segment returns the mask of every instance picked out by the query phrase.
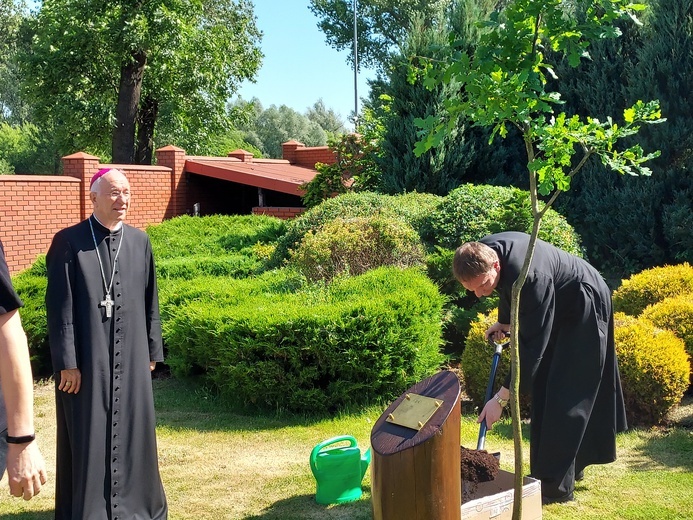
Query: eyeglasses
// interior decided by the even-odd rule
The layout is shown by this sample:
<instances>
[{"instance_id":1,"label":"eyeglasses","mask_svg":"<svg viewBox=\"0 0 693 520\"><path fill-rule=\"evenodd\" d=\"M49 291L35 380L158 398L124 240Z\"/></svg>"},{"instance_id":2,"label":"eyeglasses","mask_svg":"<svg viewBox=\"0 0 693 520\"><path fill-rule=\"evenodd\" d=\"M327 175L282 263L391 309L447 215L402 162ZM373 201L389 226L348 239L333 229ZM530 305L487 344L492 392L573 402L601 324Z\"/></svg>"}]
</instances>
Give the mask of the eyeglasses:
<instances>
[{"instance_id":1,"label":"eyeglasses","mask_svg":"<svg viewBox=\"0 0 693 520\"><path fill-rule=\"evenodd\" d=\"M109 193L109 197L114 200L119 199L117 198L121 197L126 200L128 200L131 196L130 191L128 190L111 190Z\"/></svg>"}]
</instances>

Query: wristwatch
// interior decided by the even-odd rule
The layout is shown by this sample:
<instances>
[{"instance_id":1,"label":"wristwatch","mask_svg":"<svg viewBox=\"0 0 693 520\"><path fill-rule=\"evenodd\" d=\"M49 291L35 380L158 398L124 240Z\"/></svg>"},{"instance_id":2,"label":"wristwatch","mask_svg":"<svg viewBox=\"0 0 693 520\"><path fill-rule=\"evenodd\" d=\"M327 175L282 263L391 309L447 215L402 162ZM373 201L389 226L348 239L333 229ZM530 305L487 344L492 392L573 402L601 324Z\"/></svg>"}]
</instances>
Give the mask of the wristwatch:
<instances>
[{"instance_id":1,"label":"wristwatch","mask_svg":"<svg viewBox=\"0 0 693 520\"><path fill-rule=\"evenodd\" d=\"M502 408L506 407L508 403L508 400L506 399L502 399L498 393L496 393L494 397L497 403L498 402L501 407Z\"/></svg>"}]
</instances>

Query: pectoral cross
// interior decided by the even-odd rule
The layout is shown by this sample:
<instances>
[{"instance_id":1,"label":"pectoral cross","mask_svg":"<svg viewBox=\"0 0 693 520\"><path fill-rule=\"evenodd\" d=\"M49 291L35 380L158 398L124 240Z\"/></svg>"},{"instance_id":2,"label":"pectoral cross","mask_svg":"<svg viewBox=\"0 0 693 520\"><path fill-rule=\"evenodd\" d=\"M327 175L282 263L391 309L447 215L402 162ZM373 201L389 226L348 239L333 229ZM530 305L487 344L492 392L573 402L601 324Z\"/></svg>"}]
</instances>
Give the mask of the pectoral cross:
<instances>
[{"instance_id":1,"label":"pectoral cross","mask_svg":"<svg viewBox=\"0 0 693 520\"><path fill-rule=\"evenodd\" d=\"M112 314L112 308L115 302L111 299L110 294L106 294L106 296L104 300L100 302L99 306L101 307L105 307L106 311L106 318L110 318Z\"/></svg>"}]
</instances>

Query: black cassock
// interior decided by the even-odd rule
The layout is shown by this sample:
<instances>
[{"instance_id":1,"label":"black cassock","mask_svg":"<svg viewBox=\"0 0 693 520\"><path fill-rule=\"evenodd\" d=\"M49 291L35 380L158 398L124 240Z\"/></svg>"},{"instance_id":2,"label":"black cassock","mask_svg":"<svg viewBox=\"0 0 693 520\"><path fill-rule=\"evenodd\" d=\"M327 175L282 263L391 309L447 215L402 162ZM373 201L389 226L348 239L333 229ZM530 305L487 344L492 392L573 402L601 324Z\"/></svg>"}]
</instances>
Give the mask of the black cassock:
<instances>
[{"instance_id":1,"label":"black cassock","mask_svg":"<svg viewBox=\"0 0 693 520\"><path fill-rule=\"evenodd\" d=\"M50 348L56 381L57 442L55 520L157 520L167 518L167 503L159 474L150 361L163 361L163 351L154 263L149 238L144 232L125 224L113 233L91 218L59 232L54 237L46 258L48 281L46 300ZM58 391L61 369L78 368L81 372L81 389L76 395ZM114 303L108 318L104 306L99 305L105 298L104 284L89 222L91 220L107 284L110 283L116 253L117 259L111 294Z\"/></svg>"},{"instance_id":2,"label":"black cassock","mask_svg":"<svg viewBox=\"0 0 693 520\"><path fill-rule=\"evenodd\" d=\"M531 395L530 458L532 476L542 480L542 494L558 498L574 490L574 474L588 465L613 462L616 458L616 433L626 429L625 410L614 342L614 326L610 290L599 273L589 263L538 239L528 275L520 295L519 326L520 379L521 393ZM501 268L497 290L500 297L498 322L509 324L512 285L519 275L529 243L529 234L506 232L485 237L481 241L495 250L499 257Z\"/></svg>"}]
</instances>

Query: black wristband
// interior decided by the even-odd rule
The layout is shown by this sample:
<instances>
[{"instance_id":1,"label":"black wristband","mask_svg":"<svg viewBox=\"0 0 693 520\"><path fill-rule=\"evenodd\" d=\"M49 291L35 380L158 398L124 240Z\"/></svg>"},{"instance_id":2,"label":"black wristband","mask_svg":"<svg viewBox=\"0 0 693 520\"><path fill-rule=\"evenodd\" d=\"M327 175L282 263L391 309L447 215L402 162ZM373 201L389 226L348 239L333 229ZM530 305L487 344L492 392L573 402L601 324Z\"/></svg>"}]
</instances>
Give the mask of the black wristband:
<instances>
[{"instance_id":1,"label":"black wristband","mask_svg":"<svg viewBox=\"0 0 693 520\"><path fill-rule=\"evenodd\" d=\"M15 437L7 435L6 438L7 442L11 444L24 444L29 443L35 440L35 434L32 434L28 435L16 437Z\"/></svg>"}]
</instances>

